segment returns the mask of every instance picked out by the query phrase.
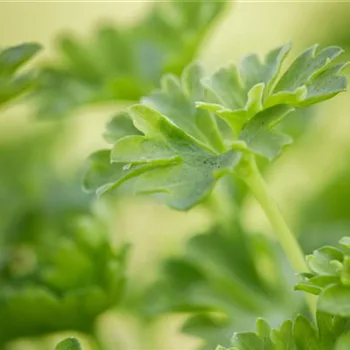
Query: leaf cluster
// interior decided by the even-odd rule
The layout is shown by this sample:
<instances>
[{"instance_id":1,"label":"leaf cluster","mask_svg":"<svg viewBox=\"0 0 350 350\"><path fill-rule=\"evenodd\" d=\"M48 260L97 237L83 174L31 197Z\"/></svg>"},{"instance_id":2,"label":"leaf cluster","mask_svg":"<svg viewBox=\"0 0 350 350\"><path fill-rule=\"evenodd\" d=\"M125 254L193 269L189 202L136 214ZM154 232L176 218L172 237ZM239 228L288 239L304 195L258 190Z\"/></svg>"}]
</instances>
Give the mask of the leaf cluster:
<instances>
[{"instance_id":1,"label":"leaf cluster","mask_svg":"<svg viewBox=\"0 0 350 350\"><path fill-rule=\"evenodd\" d=\"M56 331L74 330L88 333L92 331L97 316L119 302L125 282L126 247L122 246L117 250L111 247L105 227L89 209L90 199L81 193L79 178L61 178L53 169L51 159L57 127L51 131L35 132L18 140L0 143L0 166L2 170L0 177L1 231L0 264L0 329L0 346L7 342L21 337L38 336ZM25 176L13 176L13 174L25 174Z\"/></svg>"},{"instance_id":2,"label":"leaf cluster","mask_svg":"<svg viewBox=\"0 0 350 350\"><path fill-rule=\"evenodd\" d=\"M107 137L114 145L112 150L104 150L96 153L90 158L91 164L85 180L85 189L99 193L113 192L120 187L127 188L130 192L153 194L171 207L181 210L187 210L208 196L217 180L224 175L235 173L243 155L248 153L264 157L271 160L280 154L282 148L291 142L291 138L274 129L286 115L296 108L302 108L328 99L345 90L347 82L341 72L347 64L334 64L333 62L343 51L337 47L327 47L321 50L314 46L302 52L283 73L281 66L291 46L285 45L270 52L262 63L256 55L249 55L243 58L238 66L234 65L220 69L208 78L199 64L191 64L183 72L181 78L171 75L163 77L160 89L142 99L141 103L130 107L108 125ZM122 132L112 137L119 124Z\"/></svg>"},{"instance_id":3,"label":"leaf cluster","mask_svg":"<svg viewBox=\"0 0 350 350\"><path fill-rule=\"evenodd\" d=\"M310 272L302 274L300 283L296 287L297 290L301 290L313 294L318 295L318 309L321 311L344 317L350 317L350 237L343 237L339 242L339 247L325 246L314 251L313 254L306 257Z\"/></svg>"},{"instance_id":4,"label":"leaf cluster","mask_svg":"<svg viewBox=\"0 0 350 350\"><path fill-rule=\"evenodd\" d=\"M101 25L93 34L91 40L84 41L69 34L61 37L58 43L60 58L60 64L47 64L41 73L40 82L36 95L39 106L38 115L42 117L57 117L64 116L80 106L99 102L118 101L136 101L151 90L158 86L161 75L165 73L180 74L185 66L192 60L199 49L210 27L227 6L226 2L201 1L191 2L175 1L154 3L145 18L130 28L119 27L112 25Z\"/></svg>"},{"instance_id":5,"label":"leaf cluster","mask_svg":"<svg viewBox=\"0 0 350 350\"><path fill-rule=\"evenodd\" d=\"M276 324L283 321L286 317L302 307L300 301L292 291L293 283L285 278L289 271L285 262L276 245L263 235L249 235L233 222L229 222L228 229L218 226L205 233L199 234L189 240L184 254L167 259L163 264L162 276L148 292L143 303L146 314L153 317L163 313L179 313L189 315L182 328L183 332L200 338L204 341L201 349L205 350L214 348L219 342L229 343L233 330L242 331L253 327L256 319L256 315L261 315ZM279 260L279 264L274 263Z\"/></svg>"},{"instance_id":6,"label":"leaf cluster","mask_svg":"<svg viewBox=\"0 0 350 350\"><path fill-rule=\"evenodd\" d=\"M319 312L317 315L317 325L315 325L308 319L301 315L297 316L294 320L288 320L282 323L279 328L271 328L267 322L262 319L258 319L256 324L257 332L243 333L235 333L232 339L232 348L226 349L220 346L215 350L310 350L327 350L331 349L338 350L344 350L350 347L349 319L323 313Z\"/></svg>"}]
</instances>

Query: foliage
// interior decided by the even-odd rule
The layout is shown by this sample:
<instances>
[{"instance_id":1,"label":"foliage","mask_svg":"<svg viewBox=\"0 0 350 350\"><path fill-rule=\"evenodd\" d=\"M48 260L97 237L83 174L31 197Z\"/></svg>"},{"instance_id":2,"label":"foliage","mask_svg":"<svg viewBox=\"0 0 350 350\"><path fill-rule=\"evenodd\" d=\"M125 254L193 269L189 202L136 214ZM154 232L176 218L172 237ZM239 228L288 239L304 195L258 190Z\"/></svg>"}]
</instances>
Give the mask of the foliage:
<instances>
[{"instance_id":1,"label":"foliage","mask_svg":"<svg viewBox=\"0 0 350 350\"><path fill-rule=\"evenodd\" d=\"M291 294L292 282L285 279L289 270L282 256L276 246L265 235L250 235L235 223L230 221L226 228L222 226L215 227L208 232L194 236L187 244L185 253L177 257L173 257L164 262L162 277L150 290L144 304L148 315L156 316L161 313L176 312L190 315L183 327L184 332L199 337L206 341L201 349L212 349L220 342L228 343L233 330L242 331L253 327L257 315L263 316L277 324L296 311L301 309L301 304L296 295Z\"/></svg>"},{"instance_id":2,"label":"foliage","mask_svg":"<svg viewBox=\"0 0 350 350\"><path fill-rule=\"evenodd\" d=\"M271 329L268 323L262 319L258 319L256 325L257 333L237 333L233 335L232 342L233 347L227 350L292 350L296 349L301 350L326 350L330 349L339 350L345 350L350 346L349 327L349 319L318 312L317 317L317 326L312 322L302 315L297 316L294 321L288 320L282 323L280 327ZM225 350L224 348L220 346L216 350Z\"/></svg>"},{"instance_id":3,"label":"foliage","mask_svg":"<svg viewBox=\"0 0 350 350\"><path fill-rule=\"evenodd\" d=\"M93 210L93 197L81 191L81 176L77 165L64 176L54 163L52 158L65 156L61 143L68 133L65 122L46 124L36 120L24 125L24 131L0 141L0 348L11 347L10 341L25 337L40 337L56 332L76 331L84 333L100 346L96 324L99 316L107 309L138 317L144 326L166 314L181 314L185 320L182 329L185 333L202 339L201 350L213 349L219 343L227 347L233 333L230 350L329 350L344 350L350 348L350 289L349 285L350 237L343 238L337 247L331 246L348 225L348 170L339 174L316 196L306 201L301 209L302 246L308 250L324 241L326 246L316 250L304 260L304 256L267 189L258 168L266 168L292 140L289 134L302 134L311 107L344 91L347 84L343 71L347 64L335 62L343 50L333 45L322 49L315 45L304 51L287 67L282 67L291 47L287 44L273 50L262 60L254 54L243 57L240 63L221 68L209 75L195 59L210 28L227 7L227 2L203 1L187 1L155 2L147 16L131 28L101 25L88 42L67 35L59 40L59 61L44 64L37 75L36 68L23 73L19 70L41 49L38 44L28 43L2 50L0 54L0 106L31 90L39 117L61 117L89 104L111 102L133 104L115 116L108 125L104 137L111 146L91 154L83 188L89 192L115 195L150 194L176 210L187 210L201 203L201 210L207 211L214 223L203 233L192 236L186 244L185 251L162 261L162 273L144 291L136 279L125 289L128 244L113 246L108 227L102 221L107 215ZM248 232L242 224L242 209L251 191L261 205L284 251L265 233ZM82 346L76 338L67 338L58 343L56 350L80 350ZM281 124L284 117L295 111L299 115L297 124ZM290 264L302 278L295 288L305 293L295 293L291 287L294 283ZM312 300L307 311L301 297L317 295L317 311ZM142 329L142 345L151 348L146 330ZM120 305L123 294L131 295L124 305ZM253 328L257 315L257 333L245 332ZM245 187L236 178L241 178L249 186ZM113 221L120 214L112 212ZM137 212L131 216L137 221ZM137 284L137 292L131 290Z\"/></svg>"},{"instance_id":4,"label":"foliage","mask_svg":"<svg viewBox=\"0 0 350 350\"><path fill-rule=\"evenodd\" d=\"M39 52L41 48L39 44L33 43L27 43L7 48L0 50L0 106L24 93L35 86L37 76L34 71L31 71L23 73L17 73L21 68Z\"/></svg>"},{"instance_id":5,"label":"foliage","mask_svg":"<svg viewBox=\"0 0 350 350\"><path fill-rule=\"evenodd\" d=\"M344 317L350 316L350 267L350 237L343 237L339 242L339 247L327 246L315 250L313 254L306 257L308 265L310 269L310 273L303 273L301 282L297 285L296 289L320 296L318 297L318 309L325 312Z\"/></svg>"},{"instance_id":6,"label":"foliage","mask_svg":"<svg viewBox=\"0 0 350 350\"><path fill-rule=\"evenodd\" d=\"M167 2L155 2L147 16L133 27L129 28L123 28L112 25L104 25L100 26L89 41L83 42L70 34L61 37L58 43L61 64L47 64L43 69L40 79L40 84L36 95L39 106L37 114L42 117L57 117L64 116L80 106L97 102L120 101L138 101L140 97L146 94L157 86L161 75L167 73L180 74L186 64L193 60L203 41L211 25L223 11L228 3L201 0L194 2L173 1Z\"/></svg>"},{"instance_id":7,"label":"foliage","mask_svg":"<svg viewBox=\"0 0 350 350\"><path fill-rule=\"evenodd\" d=\"M105 227L89 208L89 199L80 192L79 179L61 179L53 170L50 161L55 142L56 128L43 131L33 131L18 141L2 142L0 149L0 162L2 170L0 177L0 189L2 208L1 213L0 282L2 286L0 293L0 344L25 336L36 336L63 330L77 330L90 333L93 327L96 317L107 309L118 303L125 284L125 247L120 247L118 252L111 247ZM12 176L24 172L26 177Z\"/></svg>"},{"instance_id":8,"label":"foliage","mask_svg":"<svg viewBox=\"0 0 350 350\"><path fill-rule=\"evenodd\" d=\"M319 50L314 46L301 53L284 73L280 73L283 61L291 46L285 45L270 52L262 64L256 55L250 55L243 58L239 67L231 66L219 70L210 77L205 77L202 67L197 64L192 64L185 69L180 79L168 74L162 80L160 90L142 99L143 103L129 107L122 115L121 124L125 124L125 118L129 116L134 124L123 135L119 135L113 140L113 130L109 130L106 135L115 143L108 157L108 150L97 152L91 158L91 166L85 181L85 187L89 190L95 190L100 194L112 191L131 178L136 178L129 188L135 193L152 193L174 209L187 210L208 196L217 179L229 173L234 173L243 153L249 153L271 159L275 158L281 151L282 147L291 142L290 137L272 129L294 108L308 106L330 98L346 88L346 78L340 74L346 64L332 64L334 59L343 51L337 47L329 47ZM109 125L109 129L119 123L116 119ZM196 186L192 185L196 178Z\"/></svg>"}]
</instances>

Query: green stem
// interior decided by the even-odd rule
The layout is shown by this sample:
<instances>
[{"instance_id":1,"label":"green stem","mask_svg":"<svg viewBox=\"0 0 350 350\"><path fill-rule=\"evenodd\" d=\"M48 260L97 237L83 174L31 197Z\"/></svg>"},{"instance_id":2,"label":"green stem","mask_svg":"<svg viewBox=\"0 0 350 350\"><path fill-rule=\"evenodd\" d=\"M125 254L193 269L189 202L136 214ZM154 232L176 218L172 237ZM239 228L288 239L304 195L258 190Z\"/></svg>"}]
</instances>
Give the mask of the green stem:
<instances>
[{"instance_id":1,"label":"green stem","mask_svg":"<svg viewBox=\"0 0 350 350\"><path fill-rule=\"evenodd\" d=\"M308 267L305 260L303 252L297 240L286 223L277 205L269 192L266 184L256 164L254 156L250 155L247 155L240 166L239 175L246 183L260 204L266 215L284 251L293 269L298 273L303 273L309 271ZM311 311L314 315L316 311L316 300L314 296L306 294L306 300Z\"/></svg>"}]
</instances>

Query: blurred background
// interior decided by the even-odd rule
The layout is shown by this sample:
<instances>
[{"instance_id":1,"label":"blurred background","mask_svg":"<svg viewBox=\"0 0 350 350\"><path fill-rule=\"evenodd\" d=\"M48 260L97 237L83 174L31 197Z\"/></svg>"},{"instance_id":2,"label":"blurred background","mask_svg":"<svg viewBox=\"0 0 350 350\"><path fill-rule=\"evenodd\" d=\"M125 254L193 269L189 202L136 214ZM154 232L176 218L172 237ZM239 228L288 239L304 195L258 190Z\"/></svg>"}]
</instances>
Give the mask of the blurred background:
<instances>
[{"instance_id":1,"label":"blurred background","mask_svg":"<svg viewBox=\"0 0 350 350\"><path fill-rule=\"evenodd\" d=\"M346 58L350 59L350 2L194 2L125 2L0 2L0 48L37 41L44 47L25 68L39 72L38 84L27 94L0 108L0 348L10 350L33 349L53 349L56 342L64 336L78 335L87 349L140 350L175 350L214 349L217 344L227 345L233 332L252 330L256 317L263 316L275 324L303 309L301 296L292 290L296 278L281 255L264 215L241 183L220 183L216 191L226 193L224 206L209 200L188 212L175 212L149 198L129 198L125 196L96 200L95 196L84 193L81 185L87 158L91 152L107 146L103 136L106 124L117 112L158 86L159 76L166 72L180 74L184 66L195 59L202 61L208 72L231 61L237 62L242 56L255 51L262 56L273 48L290 41L294 44L289 60L302 50L314 43L343 46ZM294 136L295 142L273 164L261 163L268 183L289 224L297 234L306 254L324 244L333 243L350 231L350 103L349 94L345 93L319 106L294 115L281 126Z\"/></svg>"}]
</instances>

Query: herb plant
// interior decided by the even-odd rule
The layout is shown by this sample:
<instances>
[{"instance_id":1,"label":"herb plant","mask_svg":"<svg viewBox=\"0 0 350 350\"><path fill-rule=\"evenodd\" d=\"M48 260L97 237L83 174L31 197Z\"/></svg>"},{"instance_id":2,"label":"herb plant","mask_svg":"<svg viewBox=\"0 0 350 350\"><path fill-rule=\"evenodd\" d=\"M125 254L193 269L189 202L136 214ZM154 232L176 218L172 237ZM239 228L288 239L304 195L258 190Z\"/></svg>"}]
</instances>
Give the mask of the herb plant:
<instances>
[{"instance_id":1,"label":"herb plant","mask_svg":"<svg viewBox=\"0 0 350 350\"><path fill-rule=\"evenodd\" d=\"M133 105L110 123L107 130L108 140L114 144L112 149L100 151L91 156L90 167L85 180L85 189L96 190L98 194L112 192L125 185L132 193L152 194L173 208L180 210L187 210L207 198L218 179L230 174L244 181L261 205L291 265L298 274L308 270L302 251L271 196L257 166L256 157L262 157L272 160L281 153L283 147L291 143L291 137L275 130L276 125L296 108L303 108L331 98L346 88L346 79L341 73L347 63L332 63L343 51L338 47L328 47L321 49L316 45L304 51L283 72L281 66L290 49L288 44L269 52L262 63L256 55L250 55L243 58L238 66L233 65L220 69L212 75L207 77L198 63L186 67L180 79L170 75L163 77L159 90L142 99L140 104ZM305 295L312 315L316 312L315 298ZM298 317L295 327L304 322L304 318ZM286 323L282 328L290 328L292 324ZM246 348L254 348L253 343Z\"/></svg>"},{"instance_id":2,"label":"herb plant","mask_svg":"<svg viewBox=\"0 0 350 350\"><path fill-rule=\"evenodd\" d=\"M0 138L0 349L12 349L12 342L22 338L39 339L58 332L71 333L55 339L56 350L81 350L80 337L95 350L109 349L108 342L100 339L100 319L106 311L136 319L142 350L157 349L151 329L164 320L164 315L183 314L182 332L201 339L200 350L344 350L350 348L350 237L344 237L335 243L348 229L349 168L345 165L325 189L303 203L299 224L306 233L299 237L293 234L265 182L265 170L292 142L291 134L299 137L310 113L317 114L319 104L347 90L346 63L338 62L343 50L337 46L311 46L286 64L291 47L290 43L273 49L262 59L255 54L246 55L238 63L222 67L209 74L196 57L210 28L227 7L227 2L203 1L193 2L155 2L143 20L128 28L112 25L100 25L88 42L67 34L59 40L59 61L42 62L33 68L22 69L41 49L39 44L26 43L0 51L0 108L25 94L35 109L35 118L26 125L26 131L12 139ZM115 246L113 224L120 219L119 211L124 199L136 195L164 204L174 210L186 212L197 206L209 216L212 223L200 232L195 232L184 245L184 250L163 259L151 281L143 284L129 270L129 244L121 238ZM72 113L80 107L111 102L117 107L117 113L108 123L103 136L108 146L91 154L81 177L81 163L64 177L52 160L69 137L71 125L61 118ZM243 204L250 194L254 196L264 212L275 235L274 240L263 232L251 232L242 222ZM50 124L43 123L42 118L51 118ZM137 220L137 212L133 211L133 219Z\"/></svg>"}]
</instances>

